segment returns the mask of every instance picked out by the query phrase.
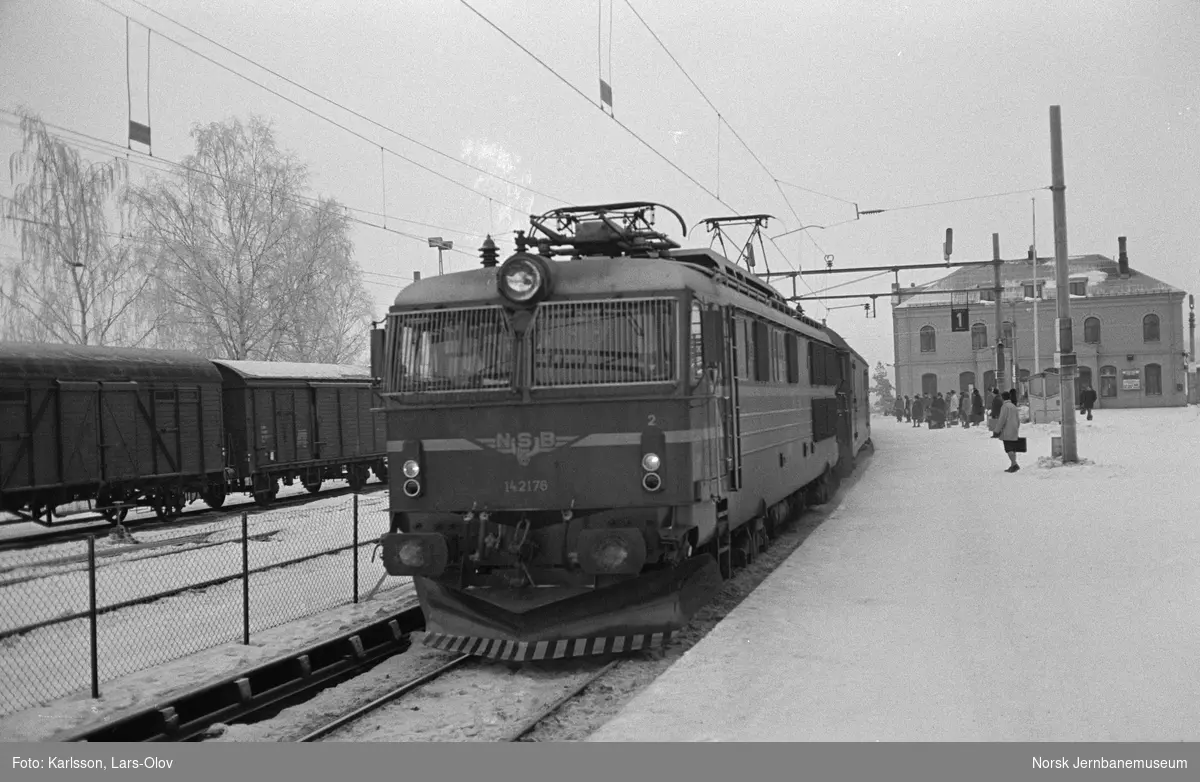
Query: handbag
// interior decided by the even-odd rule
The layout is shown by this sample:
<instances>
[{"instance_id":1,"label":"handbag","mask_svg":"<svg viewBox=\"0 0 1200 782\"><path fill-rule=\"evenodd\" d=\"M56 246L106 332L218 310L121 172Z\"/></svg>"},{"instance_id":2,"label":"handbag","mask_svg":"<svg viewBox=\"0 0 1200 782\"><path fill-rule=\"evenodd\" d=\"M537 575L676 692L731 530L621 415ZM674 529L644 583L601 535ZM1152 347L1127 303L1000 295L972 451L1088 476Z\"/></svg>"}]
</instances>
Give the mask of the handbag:
<instances>
[{"instance_id":1,"label":"handbag","mask_svg":"<svg viewBox=\"0 0 1200 782\"><path fill-rule=\"evenodd\" d=\"M1015 452L1022 453L1026 453L1027 445L1026 438L1020 437L1015 440Z\"/></svg>"}]
</instances>

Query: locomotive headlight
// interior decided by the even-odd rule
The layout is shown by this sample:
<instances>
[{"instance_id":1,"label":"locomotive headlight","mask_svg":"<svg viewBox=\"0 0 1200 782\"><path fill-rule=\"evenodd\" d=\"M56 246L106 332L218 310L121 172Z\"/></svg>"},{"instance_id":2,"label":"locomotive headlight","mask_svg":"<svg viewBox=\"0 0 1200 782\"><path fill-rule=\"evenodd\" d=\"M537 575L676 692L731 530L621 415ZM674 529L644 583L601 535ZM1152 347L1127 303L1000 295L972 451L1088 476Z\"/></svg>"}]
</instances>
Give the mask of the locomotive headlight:
<instances>
[{"instance_id":1,"label":"locomotive headlight","mask_svg":"<svg viewBox=\"0 0 1200 782\"><path fill-rule=\"evenodd\" d=\"M403 473L406 478L416 478L420 473L420 465L414 460L409 459L404 463L402 469Z\"/></svg>"},{"instance_id":2,"label":"locomotive headlight","mask_svg":"<svg viewBox=\"0 0 1200 782\"><path fill-rule=\"evenodd\" d=\"M530 305L544 297L550 292L551 282L551 271L546 261L538 256L528 253L517 253L502 264L497 273L497 285L500 293L512 303L520 305Z\"/></svg>"},{"instance_id":3,"label":"locomotive headlight","mask_svg":"<svg viewBox=\"0 0 1200 782\"><path fill-rule=\"evenodd\" d=\"M542 282L542 276L540 272L532 262L526 259L518 259L506 267L501 274L501 283L508 297L517 302L525 302L532 298L537 292Z\"/></svg>"},{"instance_id":4,"label":"locomotive headlight","mask_svg":"<svg viewBox=\"0 0 1200 782\"><path fill-rule=\"evenodd\" d=\"M654 453L648 453L643 456L642 463L643 469L648 472L655 472L661 467L661 461L658 455Z\"/></svg>"}]
</instances>

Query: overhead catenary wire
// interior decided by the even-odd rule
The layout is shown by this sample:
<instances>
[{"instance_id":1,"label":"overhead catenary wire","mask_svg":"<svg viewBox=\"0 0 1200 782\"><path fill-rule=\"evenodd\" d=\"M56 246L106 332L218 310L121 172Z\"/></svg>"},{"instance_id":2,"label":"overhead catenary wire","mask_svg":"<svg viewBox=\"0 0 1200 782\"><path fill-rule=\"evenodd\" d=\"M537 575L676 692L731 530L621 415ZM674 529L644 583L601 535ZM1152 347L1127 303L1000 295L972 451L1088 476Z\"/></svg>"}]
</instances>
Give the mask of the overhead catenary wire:
<instances>
[{"instance_id":1,"label":"overhead catenary wire","mask_svg":"<svg viewBox=\"0 0 1200 782\"><path fill-rule=\"evenodd\" d=\"M144 25L162 38L236 76L317 117L366 142L373 146L380 146L377 141L309 107L234 69L159 31ZM447 175L421 163L391 148L383 147L388 153L456 186L487 198L486 194ZM124 14L103 0L93 0L97 3L120 15ZM521 207L505 202L499 202L519 213L524 211Z\"/></svg>"},{"instance_id":2,"label":"overhead catenary wire","mask_svg":"<svg viewBox=\"0 0 1200 782\"><path fill-rule=\"evenodd\" d=\"M1044 190L1051 190L1050 185L1020 190L966 197L947 200L868 210L861 210L858 214L869 215L936 206L971 201L1025 194L1038 192Z\"/></svg>"},{"instance_id":3,"label":"overhead catenary wire","mask_svg":"<svg viewBox=\"0 0 1200 782\"><path fill-rule=\"evenodd\" d=\"M578 87L491 20L464 0L458 1L489 26L529 56L587 102L603 112L603 105L590 97ZM703 184L643 138L627 125L614 117L605 113L612 121L688 180L727 208L733 210L734 208L716 195L713 191Z\"/></svg>"},{"instance_id":4,"label":"overhead catenary wire","mask_svg":"<svg viewBox=\"0 0 1200 782\"><path fill-rule=\"evenodd\" d=\"M725 116L692 77L653 29L632 4L631 0L623 0L640 22L717 116L718 124L718 183L719 181L719 131L722 123L772 180L788 208L796 219L803 224L802 220L780 187L781 180L777 177L728 121ZM825 195L817 191L806 188L801 188L820 195ZM825 196L837 200L853 203L833 196Z\"/></svg>"},{"instance_id":5,"label":"overhead catenary wire","mask_svg":"<svg viewBox=\"0 0 1200 782\"><path fill-rule=\"evenodd\" d=\"M157 10L137 0L128 0L136 5L181 28L232 55L331 105L379 128L435 154L507 184L513 185L550 200L565 204L569 202L559 197L542 192L455 157L394 128L383 124L276 71Z\"/></svg>"}]
</instances>

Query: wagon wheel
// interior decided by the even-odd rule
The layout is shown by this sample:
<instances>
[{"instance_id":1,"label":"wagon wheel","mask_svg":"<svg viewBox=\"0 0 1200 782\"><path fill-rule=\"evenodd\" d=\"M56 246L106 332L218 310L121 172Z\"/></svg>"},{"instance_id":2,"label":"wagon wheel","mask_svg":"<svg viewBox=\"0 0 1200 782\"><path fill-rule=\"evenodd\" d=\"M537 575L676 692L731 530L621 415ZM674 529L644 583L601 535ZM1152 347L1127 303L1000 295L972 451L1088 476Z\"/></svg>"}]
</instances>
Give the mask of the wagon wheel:
<instances>
[{"instance_id":1,"label":"wagon wheel","mask_svg":"<svg viewBox=\"0 0 1200 782\"><path fill-rule=\"evenodd\" d=\"M210 486L202 493L201 498L211 509L218 509L222 507L226 499L226 493L223 486Z\"/></svg>"},{"instance_id":2,"label":"wagon wheel","mask_svg":"<svg viewBox=\"0 0 1200 782\"><path fill-rule=\"evenodd\" d=\"M318 478L311 481L305 481L303 484L304 488L311 494L315 494L319 493L323 483L322 479Z\"/></svg>"}]
</instances>

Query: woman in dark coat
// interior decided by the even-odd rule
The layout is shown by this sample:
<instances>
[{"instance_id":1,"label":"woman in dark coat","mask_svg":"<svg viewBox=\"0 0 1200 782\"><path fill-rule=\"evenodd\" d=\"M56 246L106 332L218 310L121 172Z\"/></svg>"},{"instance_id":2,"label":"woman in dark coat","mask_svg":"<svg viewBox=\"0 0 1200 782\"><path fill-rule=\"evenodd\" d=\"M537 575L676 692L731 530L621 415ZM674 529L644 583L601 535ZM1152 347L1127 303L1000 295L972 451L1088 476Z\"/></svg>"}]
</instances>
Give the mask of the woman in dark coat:
<instances>
[{"instance_id":1,"label":"woman in dark coat","mask_svg":"<svg viewBox=\"0 0 1200 782\"><path fill-rule=\"evenodd\" d=\"M919 427L922 420L923 410L923 404L921 396L915 396L912 403L912 418L914 427Z\"/></svg>"},{"instance_id":2,"label":"woman in dark coat","mask_svg":"<svg viewBox=\"0 0 1200 782\"><path fill-rule=\"evenodd\" d=\"M984 405L982 397L978 388L975 388L972 395L971 404L971 423L976 426L984 420Z\"/></svg>"},{"instance_id":3,"label":"woman in dark coat","mask_svg":"<svg viewBox=\"0 0 1200 782\"><path fill-rule=\"evenodd\" d=\"M898 422L902 421L904 413L904 403L903 398L897 397L893 406L893 412Z\"/></svg>"}]
</instances>

